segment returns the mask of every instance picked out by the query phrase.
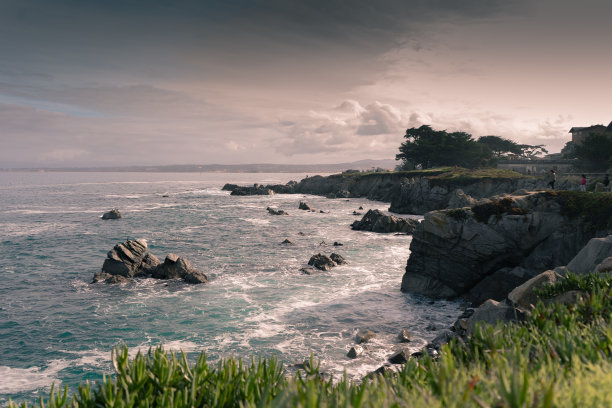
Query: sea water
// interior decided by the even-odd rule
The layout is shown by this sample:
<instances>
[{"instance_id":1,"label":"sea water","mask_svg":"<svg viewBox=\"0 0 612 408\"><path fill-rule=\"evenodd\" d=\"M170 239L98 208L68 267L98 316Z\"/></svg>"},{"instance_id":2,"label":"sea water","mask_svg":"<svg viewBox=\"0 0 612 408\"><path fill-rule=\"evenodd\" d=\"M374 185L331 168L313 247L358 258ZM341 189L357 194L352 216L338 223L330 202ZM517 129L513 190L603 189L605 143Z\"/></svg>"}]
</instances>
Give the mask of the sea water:
<instances>
[{"instance_id":1,"label":"sea water","mask_svg":"<svg viewBox=\"0 0 612 408\"><path fill-rule=\"evenodd\" d=\"M52 384L74 391L80 382L101 380L103 373L112 373L111 350L120 345L127 345L133 354L162 344L166 350L183 351L192 359L204 351L210 360L275 356L289 366L314 354L325 373L358 379L385 363L390 354L401 347L396 336L406 327L415 339L406 345L416 352L438 333L431 329L448 327L460 312L456 303L428 299L400 292L401 280L409 253L411 236L354 231L348 226L370 208L386 209L389 205L364 199L330 199L307 195L231 196L220 188L225 184L280 183L303 178L303 174L144 173L56 173L0 172L0 405L12 400L31 400L47 393ZM109 249L127 239L146 239L150 251L162 260L169 252L183 256L211 279L207 284L191 285L182 282L141 279L123 285L91 284L94 273L99 272ZM349 263L311 276L299 272L313 254L340 253ZM360 329L371 329L377 334L361 357L353 360L345 356ZM120 220L101 220L102 213L116 207L124 214ZM287 216L269 215L268 206L286 210ZM298 210L299 201L306 201L316 212ZM288 238L296 245L280 244Z\"/></svg>"}]
</instances>

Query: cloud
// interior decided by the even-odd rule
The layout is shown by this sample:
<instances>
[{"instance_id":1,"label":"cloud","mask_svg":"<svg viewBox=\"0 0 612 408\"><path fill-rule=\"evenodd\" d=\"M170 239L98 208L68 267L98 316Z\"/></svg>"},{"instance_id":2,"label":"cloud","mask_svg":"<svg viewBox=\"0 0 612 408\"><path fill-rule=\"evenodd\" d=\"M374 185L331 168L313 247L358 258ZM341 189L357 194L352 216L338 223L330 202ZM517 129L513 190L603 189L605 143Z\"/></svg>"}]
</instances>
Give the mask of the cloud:
<instances>
[{"instance_id":1,"label":"cloud","mask_svg":"<svg viewBox=\"0 0 612 408\"><path fill-rule=\"evenodd\" d=\"M365 152L380 156L398 147L398 139L403 133L403 125L405 121L399 110L390 105L377 102L364 106L355 100L344 100L335 107L323 112L311 112L307 115L290 120L294 125L287 130L279 126L278 130L285 135L278 145L277 150L287 155L318 154L337 152L342 152L346 154L361 154Z\"/></svg>"}]
</instances>

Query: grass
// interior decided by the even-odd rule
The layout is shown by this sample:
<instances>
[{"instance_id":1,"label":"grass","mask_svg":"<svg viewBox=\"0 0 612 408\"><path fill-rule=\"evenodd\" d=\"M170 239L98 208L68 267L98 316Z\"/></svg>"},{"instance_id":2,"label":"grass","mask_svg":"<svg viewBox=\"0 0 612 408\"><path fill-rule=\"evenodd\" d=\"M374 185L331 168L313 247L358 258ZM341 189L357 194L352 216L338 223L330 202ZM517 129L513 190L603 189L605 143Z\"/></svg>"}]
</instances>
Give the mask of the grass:
<instances>
[{"instance_id":1,"label":"grass","mask_svg":"<svg viewBox=\"0 0 612 408\"><path fill-rule=\"evenodd\" d=\"M587 230L597 231L612 228L612 193L608 192L597 192L560 191L547 193L552 197L555 197L561 205L563 213L571 218L584 217L583 227Z\"/></svg>"},{"instance_id":2,"label":"grass","mask_svg":"<svg viewBox=\"0 0 612 408\"><path fill-rule=\"evenodd\" d=\"M129 361L127 348L116 349L113 354L114 375L96 384L84 383L72 397L53 389L46 399L41 399L37 405L41 407L332 407L591 407L612 406L612 312L612 291L610 278L575 277L552 287L550 294L575 286L585 288L585 296L574 305L550 304L539 303L525 322L478 326L469 341L455 340L442 347L437 361L426 356L419 359L411 359L399 372L358 382L349 381L346 377L336 380L323 376L315 359L293 377L286 376L281 363L272 358L244 363L239 360L223 360L215 364L209 364L204 353L191 365L182 353L175 354L156 348ZM25 401L18 405L10 401L9 407L28 406Z\"/></svg>"},{"instance_id":3,"label":"grass","mask_svg":"<svg viewBox=\"0 0 612 408\"><path fill-rule=\"evenodd\" d=\"M504 198L498 201L493 201L471 207L474 217L479 222L484 223L488 223L489 218L494 214L498 220L503 214L524 215L530 212L528 210L518 207L516 207L514 201L510 198Z\"/></svg>"}]
</instances>

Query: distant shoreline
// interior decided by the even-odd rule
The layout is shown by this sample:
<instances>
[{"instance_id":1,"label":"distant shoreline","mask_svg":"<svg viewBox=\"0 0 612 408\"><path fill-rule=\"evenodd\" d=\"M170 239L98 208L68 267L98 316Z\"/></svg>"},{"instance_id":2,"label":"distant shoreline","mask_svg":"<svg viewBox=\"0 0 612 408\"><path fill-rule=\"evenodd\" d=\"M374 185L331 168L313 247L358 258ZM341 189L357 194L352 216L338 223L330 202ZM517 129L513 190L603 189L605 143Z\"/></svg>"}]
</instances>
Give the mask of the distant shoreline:
<instances>
[{"instance_id":1,"label":"distant shoreline","mask_svg":"<svg viewBox=\"0 0 612 408\"><path fill-rule=\"evenodd\" d=\"M81 167L64 167L60 168L48 167L14 168L1 168L0 172L163 172L170 173L174 172L181 173L295 173L328 173L341 172L348 169L361 170L369 170L373 168L379 168L392 169L397 164L395 160L389 159L381 160L363 160L351 162L328 164L273 164L269 163L253 164L236 164L180 165L138 166Z\"/></svg>"}]
</instances>

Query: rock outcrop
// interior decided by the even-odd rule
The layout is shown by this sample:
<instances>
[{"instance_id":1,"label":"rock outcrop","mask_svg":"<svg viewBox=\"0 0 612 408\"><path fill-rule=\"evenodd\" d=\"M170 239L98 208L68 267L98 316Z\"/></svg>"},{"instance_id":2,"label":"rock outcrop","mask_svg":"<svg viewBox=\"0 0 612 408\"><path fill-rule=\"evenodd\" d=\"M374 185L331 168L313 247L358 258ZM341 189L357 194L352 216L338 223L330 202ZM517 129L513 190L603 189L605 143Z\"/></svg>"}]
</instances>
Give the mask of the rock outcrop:
<instances>
[{"instance_id":1,"label":"rock outcrop","mask_svg":"<svg viewBox=\"0 0 612 408\"><path fill-rule=\"evenodd\" d=\"M612 230L607 224L585 229L585 215L576 211L573 203L576 198L569 193L540 192L519 196L500 197L472 207L429 212L414 233L410 248L411 252L402 281L401 291L417 293L437 298L449 298L463 296L477 304L488 298L500 301L515 287L543 271L568 264L590 238L607 235Z\"/></svg>"},{"instance_id":2,"label":"rock outcrop","mask_svg":"<svg viewBox=\"0 0 612 408\"><path fill-rule=\"evenodd\" d=\"M107 259L104 261L101 272L95 274L93 278L93 282L120 283L127 282L133 278L138 277L151 277L159 279L183 279L185 282L194 284L208 282L207 277L201 272L191 267L189 261L175 254L169 254L163 263L160 263L159 259L152 254L148 252L148 246L145 240L130 240L117 244L107 254Z\"/></svg>"},{"instance_id":3,"label":"rock outcrop","mask_svg":"<svg viewBox=\"0 0 612 408\"><path fill-rule=\"evenodd\" d=\"M303 201L300 201L298 208L299 209L309 211L314 211L310 205Z\"/></svg>"},{"instance_id":4,"label":"rock outcrop","mask_svg":"<svg viewBox=\"0 0 612 408\"><path fill-rule=\"evenodd\" d=\"M240 196L253 195L274 195L274 190L269 187L261 185L256 183L252 186L240 186L233 184L227 184L221 189L231 191L230 195Z\"/></svg>"},{"instance_id":5,"label":"rock outcrop","mask_svg":"<svg viewBox=\"0 0 612 408\"><path fill-rule=\"evenodd\" d=\"M338 265L345 264L346 260L339 254L333 253L329 256L324 255L320 253L319 254L313 255L308 262L308 265L320 270L324 271L328 271L332 268Z\"/></svg>"},{"instance_id":6,"label":"rock outcrop","mask_svg":"<svg viewBox=\"0 0 612 408\"><path fill-rule=\"evenodd\" d=\"M310 194L334 198L363 197L373 200L391 203L389 210L396 213L407 214L423 214L430 211L449 208L455 208L472 205L480 199L496 195L509 193L522 189L532 190L546 187L546 180L492 169L486 170L486 174L476 174L472 171L463 169L442 169L440 170L376 173L337 174L325 177L321 176L308 177L297 183L292 181L286 185L270 185L256 188L227 185L223 188L239 194L261 194L266 189L285 194Z\"/></svg>"},{"instance_id":7,"label":"rock outcrop","mask_svg":"<svg viewBox=\"0 0 612 408\"><path fill-rule=\"evenodd\" d=\"M361 230L382 233L401 233L412 234L418 226L419 221L411 219L407 219L385 214L381 211L377 209L370 209L363 217L361 220L353 222L350 227L354 230Z\"/></svg>"},{"instance_id":8,"label":"rock outcrop","mask_svg":"<svg viewBox=\"0 0 612 408\"><path fill-rule=\"evenodd\" d=\"M286 211L278 209L275 209L271 207L268 207L266 208L269 213L269 214L274 215L288 215L288 213Z\"/></svg>"},{"instance_id":9,"label":"rock outcrop","mask_svg":"<svg viewBox=\"0 0 612 408\"><path fill-rule=\"evenodd\" d=\"M121 212L117 209L113 209L103 214L101 218L104 220L114 219L118 219L122 218L122 216Z\"/></svg>"}]
</instances>

